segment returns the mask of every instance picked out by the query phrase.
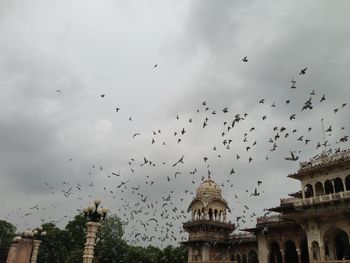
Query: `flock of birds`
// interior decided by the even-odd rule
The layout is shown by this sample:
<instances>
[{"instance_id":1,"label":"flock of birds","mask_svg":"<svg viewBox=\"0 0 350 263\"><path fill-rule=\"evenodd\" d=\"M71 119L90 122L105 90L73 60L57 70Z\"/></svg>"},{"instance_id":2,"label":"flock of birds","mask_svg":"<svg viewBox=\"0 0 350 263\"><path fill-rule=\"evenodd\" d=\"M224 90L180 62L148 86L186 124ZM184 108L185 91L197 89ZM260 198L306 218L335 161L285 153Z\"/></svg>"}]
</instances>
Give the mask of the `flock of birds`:
<instances>
[{"instance_id":1,"label":"flock of birds","mask_svg":"<svg viewBox=\"0 0 350 263\"><path fill-rule=\"evenodd\" d=\"M229 155L231 167L226 167L226 174L222 176L223 180L218 184L234 195L225 197L231 205L233 200L239 200L242 208L240 212L234 210L235 223L239 227L243 227L247 222L254 223L257 213L248 206L250 199L264 194L263 185L263 178L256 180L255 184L249 189L243 189L244 195L241 199L235 185L236 176L240 176L235 162L241 162L240 165L248 166L258 160L268 161L271 157L289 161L297 161L301 152L298 147L311 147L311 152L325 150L331 152L341 152L341 147L347 143L349 137L345 134L346 128L329 126L324 132L327 136L327 140L318 141L309 135L314 127L308 126L299 131L294 124L299 115L308 111L317 110L320 105L326 103L327 98L325 94L318 94L316 90L311 90L308 96L301 105L295 105L300 110L285 117L286 125L274 124L267 138L256 139L263 128L268 127L267 121L273 122L273 114L261 113L260 120L248 118L252 115L248 112L232 112L230 107L224 105L220 108L211 108L209 100L204 100L198 103L191 116L177 114L173 119L180 124L170 132L165 132L160 128L146 132L136 131L130 135L130 143L134 144L141 140L147 138L150 151L155 147L165 147L169 145L170 150L177 145L185 143L192 138L186 136L193 131L213 129L216 135L214 139L206 138L213 144L200 159L199 167L184 168L193 164L188 153L179 153L177 157L171 161L155 160L148 156L144 156L140 158L130 156L125 162L126 169L112 171L99 164L91 164L88 174L90 182L85 183L70 181L64 181L59 185L54 185L46 180L42 186L53 195L62 194L68 201L74 199L83 204L93 196L87 193L92 193L96 186L95 177L104 178L105 182L102 190L111 198L122 202L120 207L111 207L111 211L119 215L126 228L125 237L132 244L155 242L164 243L185 241L186 236L181 226L182 222L188 220L187 206L195 195L195 190L208 174L216 181L217 171L214 165ZM55 223L66 221L83 209L72 210L70 215L65 215L61 218L51 218L46 211L49 209L35 204L28 209L22 208L16 210L16 214L23 219L32 216L36 213L43 215L41 219L42 223L51 221ZM267 105L271 110L281 107L287 107L293 103L293 96L297 97L297 79L292 79L288 88L294 92L279 105L270 98L257 98L256 102L263 112ZM331 110L334 114L347 109L347 102L334 106ZM287 144L286 139L294 148L274 155L274 151ZM154 193L158 188L167 186L170 188L165 194ZM255 150L260 145L268 145L268 148L257 154ZM162 177L153 175L158 168L166 172ZM298 78L306 75L308 68L306 67L300 70ZM124 109L115 106L115 114L120 114ZM57 208L62 204L53 201L51 209ZM338 136L331 144L329 140L333 133ZM100 99L104 99L109 94L100 94ZM249 58L245 57L241 60L246 64ZM180 184L184 188L175 188L175 184ZM68 158L68 162L74 163L74 158ZM62 90L56 90L57 94L63 94ZM133 117L129 116L128 121L133 121ZM153 69L160 67L156 63ZM270 212L265 210L265 216Z\"/></svg>"}]
</instances>

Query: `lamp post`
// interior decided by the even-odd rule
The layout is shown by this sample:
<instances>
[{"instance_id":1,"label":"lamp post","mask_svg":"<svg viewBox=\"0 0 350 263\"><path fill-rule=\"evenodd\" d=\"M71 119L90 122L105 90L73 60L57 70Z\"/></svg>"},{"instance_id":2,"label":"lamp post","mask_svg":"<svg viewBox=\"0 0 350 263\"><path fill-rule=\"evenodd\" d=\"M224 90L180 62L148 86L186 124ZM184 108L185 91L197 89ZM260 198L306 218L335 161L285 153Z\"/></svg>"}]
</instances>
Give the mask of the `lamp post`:
<instances>
[{"instance_id":1,"label":"lamp post","mask_svg":"<svg viewBox=\"0 0 350 263\"><path fill-rule=\"evenodd\" d=\"M101 224L100 223L101 220L104 220L109 210L108 208L104 207L99 207L101 200L96 200L95 199L94 204L91 204L83 210L84 212L85 219L89 220L88 221L86 225L87 225L87 239L85 245L83 257L83 263L92 263L94 252L95 242L96 238L96 234Z\"/></svg>"},{"instance_id":2,"label":"lamp post","mask_svg":"<svg viewBox=\"0 0 350 263\"><path fill-rule=\"evenodd\" d=\"M30 263L36 263L39 249L40 245L42 241L42 236L43 238L46 234L46 231L43 231L43 229L41 226L35 229L31 232L31 236L33 239L33 247L31 259Z\"/></svg>"}]
</instances>

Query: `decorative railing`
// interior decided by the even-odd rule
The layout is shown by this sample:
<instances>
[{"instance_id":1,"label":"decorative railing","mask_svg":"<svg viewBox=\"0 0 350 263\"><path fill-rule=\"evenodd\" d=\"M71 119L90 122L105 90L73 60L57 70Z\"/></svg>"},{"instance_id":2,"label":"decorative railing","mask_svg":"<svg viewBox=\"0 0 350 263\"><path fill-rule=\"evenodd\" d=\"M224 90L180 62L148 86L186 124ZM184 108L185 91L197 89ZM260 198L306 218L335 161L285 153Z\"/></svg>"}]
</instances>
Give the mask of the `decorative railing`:
<instances>
[{"instance_id":1,"label":"decorative railing","mask_svg":"<svg viewBox=\"0 0 350 263\"><path fill-rule=\"evenodd\" d=\"M296 201L300 199L296 198L290 197L292 198L284 198L280 199L280 203L281 205L294 204L295 200Z\"/></svg>"},{"instance_id":2,"label":"decorative railing","mask_svg":"<svg viewBox=\"0 0 350 263\"><path fill-rule=\"evenodd\" d=\"M300 170L302 171L311 169L317 167L321 167L326 166L330 164L333 164L347 160L350 160L350 151L349 149L344 151L331 155L322 154L319 158L312 160L304 162L300 162Z\"/></svg>"},{"instance_id":3,"label":"decorative railing","mask_svg":"<svg viewBox=\"0 0 350 263\"><path fill-rule=\"evenodd\" d=\"M268 216L258 217L257 220L257 224L264 224L269 223L280 222L281 218L280 219L280 215L271 215L273 216Z\"/></svg>"},{"instance_id":4,"label":"decorative railing","mask_svg":"<svg viewBox=\"0 0 350 263\"><path fill-rule=\"evenodd\" d=\"M247 239L256 238L255 235L254 235L250 233L237 233L239 234L234 234L229 236L229 239Z\"/></svg>"},{"instance_id":5,"label":"decorative railing","mask_svg":"<svg viewBox=\"0 0 350 263\"><path fill-rule=\"evenodd\" d=\"M326 261L314 261L314 263L350 263L350 260L328 260Z\"/></svg>"},{"instance_id":6,"label":"decorative railing","mask_svg":"<svg viewBox=\"0 0 350 263\"><path fill-rule=\"evenodd\" d=\"M294 202L294 206L298 207L300 206L316 204L323 203L340 200L350 198L350 191L346 191L344 192L340 192L326 195L322 195L314 197L307 198L301 199L296 199Z\"/></svg>"},{"instance_id":7,"label":"decorative railing","mask_svg":"<svg viewBox=\"0 0 350 263\"><path fill-rule=\"evenodd\" d=\"M189 263L238 263L238 261L233 261L224 260L220 261L189 261Z\"/></svg>"}]
</instances>

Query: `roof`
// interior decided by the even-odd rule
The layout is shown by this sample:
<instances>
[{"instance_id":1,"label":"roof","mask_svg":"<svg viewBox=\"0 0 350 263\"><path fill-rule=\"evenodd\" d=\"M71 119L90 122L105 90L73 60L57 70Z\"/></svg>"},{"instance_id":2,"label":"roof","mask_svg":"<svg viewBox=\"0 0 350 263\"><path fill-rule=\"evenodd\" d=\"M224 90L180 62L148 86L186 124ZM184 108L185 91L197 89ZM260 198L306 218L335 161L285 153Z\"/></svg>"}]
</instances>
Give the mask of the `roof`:
<instances>
[{"instance_id":1,"label":"roof","mask_svg":"<svg viewBox=\"0 0 350 263\"><path fill-rule=\"evenodd\" d=\"M203 181L199 187L198 188L196 193L196 197L192 200L188 208L188 212L189 212L193 204L198 201L202 202L204 207L207 207L209 203L214 202L212 201L217 201L223 204L228 211L231 212L231 211L226 200L221 196L221 190L218 184L215 182L209 177L207 180Z\"/></svg>"},{"instance_id":2,"label":"roof","mask_svg":"<svg viewBox=\"0 0 350 263\"><path fill-rule=\"evenodd\" d=\"M315 158L310 159L309 161L301 162L299 163L300 165L298 172L294 173L288 175L289 178L300 180L306 175L313 173L320 170L333 167L345 162L350 162L350 149L345 150L337 152L333 154L329 154L324 152Z\"/></svg>"}]
</instances>

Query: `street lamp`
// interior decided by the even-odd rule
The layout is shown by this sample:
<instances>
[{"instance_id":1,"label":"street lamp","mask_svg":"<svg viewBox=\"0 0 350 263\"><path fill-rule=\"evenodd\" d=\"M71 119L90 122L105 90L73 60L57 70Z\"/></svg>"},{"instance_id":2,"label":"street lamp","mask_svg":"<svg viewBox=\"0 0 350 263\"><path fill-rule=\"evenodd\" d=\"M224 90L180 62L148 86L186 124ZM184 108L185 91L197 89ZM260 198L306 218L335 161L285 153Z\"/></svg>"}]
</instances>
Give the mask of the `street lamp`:
<instances>
[{"instance_id":1,"label":"street lamp","mask_svg":"<svg viewBox=\"0 0 350 263\"><path fill-rule=\"evenodd\" d=\"M36 263L39 249L43 237L47 235L46 231L43 231L42 225L32 231L29 231L28 233L31 238L33 238L33 247L31 259L30 263Z\"/></svg>"},{"instance_id":2,"label":"street lamp","mask_svg":"<svg viewBox=\"0 0 350 263\"><path fill-rule=\"evenodd\" d=\"M89 220L88 221L86 225L87 225L87 239L85 245L83 257L83 263L92 263L94 252L95 242L96 238L96 234L100 225L100 221L104 220L109 210L108 208L104 207L99 207L101 200L96 199L93 204L91 204L83 210L85 219Z\"/></svg>"}]
</instances>

